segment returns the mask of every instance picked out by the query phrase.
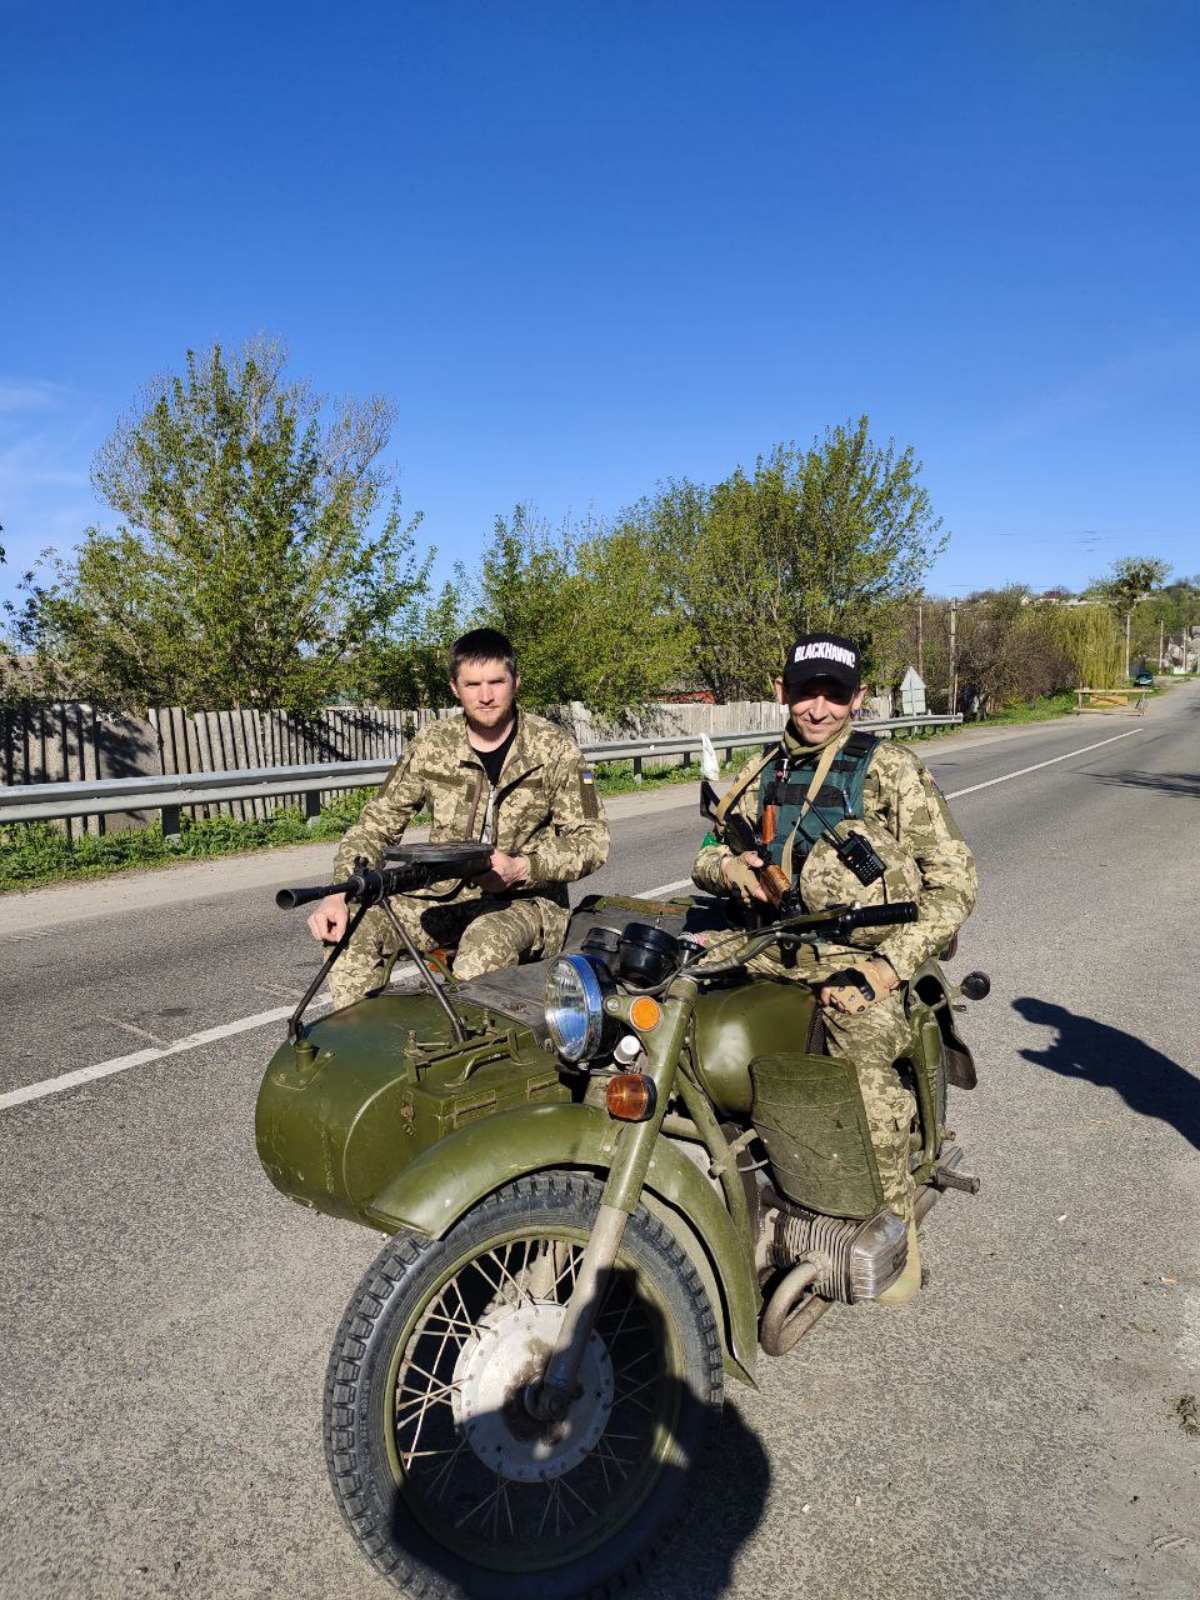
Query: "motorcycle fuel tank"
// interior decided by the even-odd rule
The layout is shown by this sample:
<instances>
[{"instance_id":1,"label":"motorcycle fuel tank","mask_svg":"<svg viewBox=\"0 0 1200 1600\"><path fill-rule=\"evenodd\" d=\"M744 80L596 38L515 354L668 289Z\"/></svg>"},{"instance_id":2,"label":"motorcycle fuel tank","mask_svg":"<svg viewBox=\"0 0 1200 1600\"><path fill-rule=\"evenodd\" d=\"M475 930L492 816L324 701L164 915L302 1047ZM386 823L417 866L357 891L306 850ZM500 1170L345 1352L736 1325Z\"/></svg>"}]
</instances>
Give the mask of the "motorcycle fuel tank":
<instances>
[{"instance_id":1,"label":"motorcycle fuel tank","mask_svg":"<svg viewBox=\"0 0 1200 1600\"><path fill-rule=\"evenodd\" d=\"M763 979L701 994L695 1003L695 1049L697 1073L720 1114L737 1117L749 1115L754 1097L749 1065L755 1058L807 1052L814 1027L816 1002L811 990L797 983Z\"/></svg>"}]
</instances>

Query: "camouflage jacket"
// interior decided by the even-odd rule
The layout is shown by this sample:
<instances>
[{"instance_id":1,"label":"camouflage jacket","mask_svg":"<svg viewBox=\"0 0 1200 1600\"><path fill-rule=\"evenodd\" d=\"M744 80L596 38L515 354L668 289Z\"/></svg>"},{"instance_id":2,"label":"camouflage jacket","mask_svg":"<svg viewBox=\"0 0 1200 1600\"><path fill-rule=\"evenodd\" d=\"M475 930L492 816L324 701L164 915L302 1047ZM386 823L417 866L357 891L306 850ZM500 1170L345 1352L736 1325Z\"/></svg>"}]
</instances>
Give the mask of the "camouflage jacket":
<instances>
[{"instance_id":1,"label":"camouflage jacket","mask_svg":"<svg viewBox=\"0 0 1200 1600\"><path fill-rule=\"evenodd\" d=\"M608 857L609 833L592 775L574 741L551 722L521 711L515 740L507 752L497 787L492 790L481 761L468 741L462 716L436 721L420 731L338 846L335 869L340 877L351 870L356 856L378 866L385 848L401 839L411 817L423 809L432 813L430 837L433 842L478 840L487 836L496 849L529 859L529 879L513 893L520 896L537 895L550 925L565 924L568 904L566 884L596 871ZM471 884L442 883L423 892L431 898L477 899L481 891Z\"/></svg>"},{"instance_id":2,"label":"camouflage jacket","mask_svg":"<svg viewBox=\"0 0 1200 1600\"><path fill-rule=\"evenodd\" d=\"M889 739L877 745L865 777L862 820L884 831L911 859L919 887L916 897L920 915L917 922L892 928L876 945L875 952L887 958L902 981L908 981L921 963L946 945L974 907L977 880L974 859L952 817L944 797L924 765L907 747ZM692 878L700 888L713 893L727 892L721 873L721 861L731 853L726 845L705 843L693 863ZM757 824L760 786L753 781L732 808ZM821 751L811 750L813 766Z\"/></svg>"}]
</instances>

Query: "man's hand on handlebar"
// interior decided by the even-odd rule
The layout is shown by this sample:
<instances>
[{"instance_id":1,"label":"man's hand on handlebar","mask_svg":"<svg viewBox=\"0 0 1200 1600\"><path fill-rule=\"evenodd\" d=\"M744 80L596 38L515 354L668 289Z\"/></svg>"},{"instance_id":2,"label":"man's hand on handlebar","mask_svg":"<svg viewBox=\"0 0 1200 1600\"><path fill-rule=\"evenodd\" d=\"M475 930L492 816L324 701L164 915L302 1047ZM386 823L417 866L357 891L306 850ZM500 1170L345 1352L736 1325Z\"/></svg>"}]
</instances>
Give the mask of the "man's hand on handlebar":
<instances>
[{"instance_id":1,"label":"man's hand on handlebar","mask_svg":"<svg viewBox=\"0 0 1200 1600\"><path fill-rule=\"evenodd\" d=\"M323 899L307 919L307 925L314 939L323 943L335 943L343 936L349 920L350 909L344 896L334 894Z\"/></svg>"}]
</instances>

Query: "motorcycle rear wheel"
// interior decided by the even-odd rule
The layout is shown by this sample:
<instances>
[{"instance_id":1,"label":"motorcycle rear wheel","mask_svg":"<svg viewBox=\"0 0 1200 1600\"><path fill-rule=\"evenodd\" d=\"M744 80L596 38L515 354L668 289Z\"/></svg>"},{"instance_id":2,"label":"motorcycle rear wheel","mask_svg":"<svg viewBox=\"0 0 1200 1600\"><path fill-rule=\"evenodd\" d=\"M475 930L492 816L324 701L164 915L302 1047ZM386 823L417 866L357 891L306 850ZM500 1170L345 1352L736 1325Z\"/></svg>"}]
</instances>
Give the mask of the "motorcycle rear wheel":
<instances>
[{"instance_id":1,"label":"motorcycle rear wheel","mask_svg":"<svg viewBox=\"0 0 1200 1600\"><path fill-rule=\"evenodd\" d=\"M426 1600L468 1594L494 1600L534 1591L547 1600L605 1592L644 1565L683 1501L689 1475L719 1418L724 1385L720 1333L699 1276L666 1227L641 1208L630 1220L581 1370L580 1389L564 1424L539 1423L523 1401L548 1355L603 1190L596 1178L576 1173L549 1173L519 1180L486 1199L440 1241L405 1233L392 1238L366 1273L342 1320L330 1355L325 1394L325 1454L339 1508L365 1553L399 1590Z\"/></svg>"}]
</instances>

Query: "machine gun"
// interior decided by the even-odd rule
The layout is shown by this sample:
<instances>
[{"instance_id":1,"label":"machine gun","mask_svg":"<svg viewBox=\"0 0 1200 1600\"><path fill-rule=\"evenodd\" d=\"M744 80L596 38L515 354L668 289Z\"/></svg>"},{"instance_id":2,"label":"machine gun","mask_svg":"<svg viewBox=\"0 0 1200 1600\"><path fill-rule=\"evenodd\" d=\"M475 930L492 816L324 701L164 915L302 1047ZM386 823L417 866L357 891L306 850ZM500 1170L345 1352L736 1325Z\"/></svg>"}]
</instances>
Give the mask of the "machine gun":
<instances>
[{"instance_id":1,"label":"machine gun","mask_svg":"<svg viewBox=\"0 0 1200 1600\"><path fill-rule=\"evenodd\" d=\"M343 895L346 901L365 910L394 894L428 886L432 882L448 878L468 879L480 876L489 869L492 846L473 843L430 844L395 846L385 852L385 859L393 864L371 869L364 858L358 858L351 876L339 883L310 887L280 889L275 896L279 909L290 909L335 895Z\"/></svg>"},{"instance_id":2,"label":"machine gun","mask_svg":"<svg viewBox=\"0 0 1200 1600\"><path fill-rule=\"evenodd\" d=\"M373 869L364 857L356 858L352 874L342 882L320 886L280 889L275 902L282 909L291 909L339 894L358 908L289 1019L288 1038L295 1045L303 1038L302 1015L334 962L341 955L368 909L381 904L410 959L414 962L425 985L448 1018L455 1040L461 1044L466 1036L463 1024L388 902L390 897L449 879L467 880L482 876L490 867L492 846L480 843L430 843L391 847L384 853L389 865Z\"/></svg>"}]
</instances>

